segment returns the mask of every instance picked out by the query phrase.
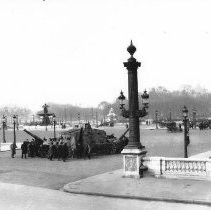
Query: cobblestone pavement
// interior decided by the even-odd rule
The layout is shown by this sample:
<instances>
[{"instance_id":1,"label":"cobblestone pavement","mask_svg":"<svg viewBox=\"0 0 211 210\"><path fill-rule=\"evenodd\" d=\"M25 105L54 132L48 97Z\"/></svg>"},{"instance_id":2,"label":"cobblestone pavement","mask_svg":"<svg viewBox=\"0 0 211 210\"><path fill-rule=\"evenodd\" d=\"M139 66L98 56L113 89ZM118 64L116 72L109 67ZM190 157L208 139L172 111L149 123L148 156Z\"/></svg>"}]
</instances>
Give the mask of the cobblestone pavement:
<instances>
[{"instance_id":1,"label":"cobblestone pavement","mask_svg":"<svg viewBox=\"0 0 211 210\"><path fill-rule=\"evenodd\" d=\"M30 186L34 186L47 188L52 189L58 189L62 188L65 184L95 175L114 170L122 168L122 155L98 156L93 157L90 159L71 159L65 162L56 160L51 161L46 158L33 158L21 159L21 151L17 151L15 158L10 158L10 152L0 152L0 182L8 183L21 184Z\"/></svg>"},{"instance_id":2,"label":"cobblestone pavement","mask_svg":"<svg viewBox=\"0 0 211 210\"><path fill-rule=\"evenodd\" d=\"M183 204L179 203L171 203L150 201L146 201L130 199L111 198L99 196L95 197L96 196L78 195L66 193L59 191L42 188L25 186L23 185L9 184L1 183L0 181L0 202L1 210L9 210L7 209L16 210L49 210L64 210L70 209L73 210L126 210L130 209L137 210L197 210L206 210L210 209L210 207L202 205Z\"/></svg>"}]
</instances>

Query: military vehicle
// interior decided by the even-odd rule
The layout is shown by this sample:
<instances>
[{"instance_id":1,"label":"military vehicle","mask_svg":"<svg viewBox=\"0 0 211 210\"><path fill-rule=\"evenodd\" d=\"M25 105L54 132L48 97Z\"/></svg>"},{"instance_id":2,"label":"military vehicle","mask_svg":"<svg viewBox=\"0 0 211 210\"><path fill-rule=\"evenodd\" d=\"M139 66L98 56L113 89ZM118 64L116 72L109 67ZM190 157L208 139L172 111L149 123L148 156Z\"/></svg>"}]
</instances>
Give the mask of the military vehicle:
<instances>
[{"instance_id":1,"label":"military vehicle","mask_svg":"<svg viewBox=\"0 0 211 210\"><path fill-rule=\"evenodd\" d=\"M91 154L98 154L96 155L105 154L113 154L120 153L125 146L126 146L128 142L128 138L124 135L130 130L128 129L123 133L119 139L118 139L113 135L106 135L106 133L104 130L96 129L91 128L90 124L85 124L85 128L76 129L72 129L67 131L61 132L61 136L65 139L67 139L69 146L70 147L75 149L75 155L80 157L81 155L79 154L83 154L87 147L87 145L89 145Z\"/></svg>"},{"instance_id":2,"label":"military vehicle","mask_svg":"<svg viewBox=\"0 0 211 210\"><path fill-rule=\"evenodd\" d=\"M199 125L198 126L200 130L204 130L209 128L210 130L211 128L211 121L207 119L203 120L199 123Z\"/></svg>"},{"instance_id":3,"label":"military vehicle","mask_svg":"<svg viewBox=\"0 0 211 210\"><path fill-rule=\"evenodd\" d=\"M127 145L129 139L125 136L129 129L127 129L118 140L113 134L111 135L106 135L106 133L104 130L96 129L91 128L90 124L85 124L85 127L72 129L66 131L62 131L60 134L60 139L62 139L66 142L69 149L69 157L75 157L80 158L86 156L88 152L94 155L111 154L116 154L121 152L123 148ZM39 156L44 157L46 157L48 152L49 144L45 141L44 140L25 129L24 131L34 138L38 145L42 147L40 151Z\"/></svg>"},{"instance_id":4,"label":"military vehicle","mask_svg":"<svg viewBox=\"0 0 211 210\"><path fill-rule=\"evenodd\" d=\"M176 122L172 121L168 121L170 122L166 122L167 131L172 132L182 132L181 124L180 124L177 126Z\"/></svg>"}]
</instances>

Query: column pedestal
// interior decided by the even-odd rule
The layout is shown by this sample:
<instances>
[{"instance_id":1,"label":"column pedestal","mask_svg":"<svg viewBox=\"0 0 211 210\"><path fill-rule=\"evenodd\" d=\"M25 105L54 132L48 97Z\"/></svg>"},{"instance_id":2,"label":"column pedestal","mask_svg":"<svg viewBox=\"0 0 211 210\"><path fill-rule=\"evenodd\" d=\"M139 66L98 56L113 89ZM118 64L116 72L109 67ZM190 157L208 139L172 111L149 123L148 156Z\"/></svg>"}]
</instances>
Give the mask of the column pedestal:
<instances>
[{"instance_id":1,"label":"column pedestal","mask_svg":"<svg viewBox=\"0 0 211 210\"><path fill-rule=\"evenodd\" d=\"M146 156L147 151L142 149L131 148L131 149L126 148L125 150L124 148L122 152L121 152L123 155L124 173L124 177L138 178L142 177L142 174L140 174L140 166L142 166L142 158Z\"/></svg>"}]
</instances>

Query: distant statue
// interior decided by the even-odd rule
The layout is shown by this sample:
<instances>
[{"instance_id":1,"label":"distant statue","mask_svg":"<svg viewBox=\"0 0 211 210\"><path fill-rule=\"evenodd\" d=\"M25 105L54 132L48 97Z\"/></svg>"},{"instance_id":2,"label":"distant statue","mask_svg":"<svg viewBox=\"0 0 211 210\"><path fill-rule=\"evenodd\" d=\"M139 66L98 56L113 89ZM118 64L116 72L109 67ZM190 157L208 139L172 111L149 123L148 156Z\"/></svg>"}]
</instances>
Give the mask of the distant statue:
<instances>
[{"instance_id":1,"label":"distant statue","mask_svg":"<svg viewBox=\"0 0 211 210\"><path fill-rule=\"evenodd\" d=\"M42 107L44 108L44 114L47 114L48 112L48 107L50 107L46 104L45 103Z\"/></svg>"},{"instance_id":2,"label":"distant statue","mask_svg":"<svg viewBox=\"0 0 211 210\"><path fill-rule=\"evenodd\" d=\"M42 106L43 110L43 113L41 113L37 114L41 117L42 117L42 125L45 125L47 129L47 125L50 125L51 123L49 116L50 117L51 117L55 114L53 113L49 113L48 110L49 105L47 105L46 103Z\"/></svg>"}]
</instances>

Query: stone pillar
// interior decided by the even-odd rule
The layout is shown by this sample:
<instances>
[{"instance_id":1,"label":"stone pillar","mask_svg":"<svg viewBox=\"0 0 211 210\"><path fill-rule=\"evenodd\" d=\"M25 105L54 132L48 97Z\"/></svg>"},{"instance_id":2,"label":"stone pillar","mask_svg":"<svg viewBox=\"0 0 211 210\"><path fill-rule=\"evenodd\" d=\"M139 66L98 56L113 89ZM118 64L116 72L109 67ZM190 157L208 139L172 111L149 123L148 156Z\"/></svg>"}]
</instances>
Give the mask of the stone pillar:
<instances>
[{"instance_id":1,"label":"stone pillar","mask_svg":"<svg viewBox=\"0 0 211 210\"><path fill-rule=\"evenodd\" d=\"M128 148L124 148L122 152L123 156L124 172L124 177L140 178L140 168L142 164L142 160L145 156L147 152L146 151L146 150L137 149L133 148L129 149ZM143 169L146 170L147 168Z\"/></svg>"}]
</instances>

